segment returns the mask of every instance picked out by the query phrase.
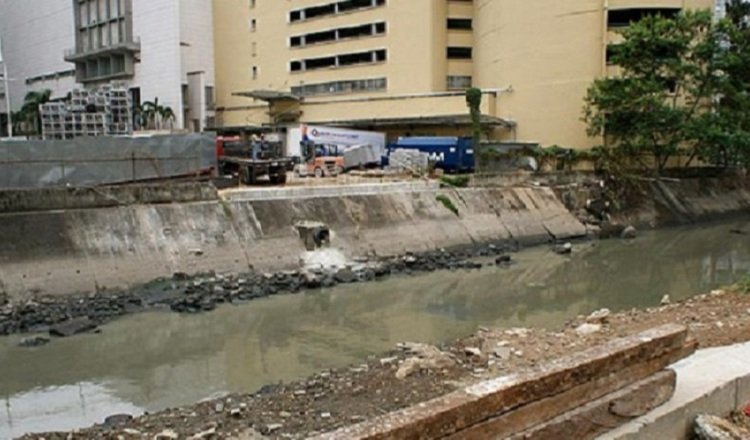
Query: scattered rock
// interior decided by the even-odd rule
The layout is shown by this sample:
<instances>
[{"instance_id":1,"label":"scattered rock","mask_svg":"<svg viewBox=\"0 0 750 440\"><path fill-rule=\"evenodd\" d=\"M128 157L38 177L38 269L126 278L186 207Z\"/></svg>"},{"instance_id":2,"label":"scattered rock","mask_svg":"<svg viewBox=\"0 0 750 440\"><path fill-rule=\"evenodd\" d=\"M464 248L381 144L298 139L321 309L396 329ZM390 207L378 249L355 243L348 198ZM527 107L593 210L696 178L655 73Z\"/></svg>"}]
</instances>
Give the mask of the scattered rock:
<instances>
[{"instance_id":1,"label":"scattered rock","mask_svg":"<svg viewBox=\"0 0 750 440\"><path fill-rule=\"evenodd\" d=\"M330 418L331 418L331 413L329 412L325 412L321 413L320 417L325 419Z\"/></svg>"},{"instance_id":2,"label":"scattered rock","mask_svg":"<svg viewBox=\"0 0 750 440\"><path fill-rule=\"evenodd\" d=\"M671 304L671 299L669 295L667 294L663 296L659 304L663 306Z\"/></svg>"},{"instance_id":3,"label":"scattered rock","mask_svg":"<svg viewBox=\"0 0 750 440\"><path fill-rule=\"evenodd\" d=\"M334 276L334 278L337 282L346 284L349 283L354 283L359 281L359 277L355 272L348 268L338 270Z\"/></svg>"},{"instance_id":4,"label":"scattered rock","mask_svg":"<svg viewBox=\"0 0 750 440\"><path fill-rule=\"evenodd\" d=\"M205 253L204 252L202 249L196 248L194 249L189 250L189 254L190 253L196 256L201 256Z\"/></svg>"},{"instance_id":5,"label":"scattered rock","mask_svg":"<svg viewBox=\"0 0 750 440\"><path fill-rule=\"evenodd\" d=\"M391 357L389 357L380 359L380 364L383 365L389 365L394 363L398 361L399 358L395 356Z\"/></svg>"},{"instance_id":6,"label":"scattered rock","mask_svg":"<svg viewBox=\"0 0 750 440\"><path fill-rule=\"evenodd\" d=\"M136 429L128 428L126 428L121 431L125 434L126 434L134 436L141 436L142 434L142 432Z\"/></svg>"},{"instance_id":7,"label":"scattered rock","mask_svg":"<svg viewBox=\"0 0 750 440\"><path fill-rule=\"evenodd\" d=\"M271 424L266 424L268 425L261 426L260 430L261 434L266 435L270 435L284 427L283 426L283 425L279 423L275 423Z\"/></svg>"},{"instance_id":8,"label":"scattered rock","mask_svg":"<svg viewBox=\"0 0 750 440\"><path fill-rule=\"evenodd\" d=\"M717 290L712 290L710 293L710 295L715 296L721 296L726 294L726 291L722 289L715 289Z\"/></svg>"},{"instance_id":9,"label":"scattered rock","mask_svg":"<svg viewBox=\"0 0 750 440\"><path fill-rule=\"evenodd\" d=\"M554 246L553 249L554 252L560 255L564 255L571 254L572 252L573 247L571 243L564 243L566 244L558 245Z\"/></svg>"},{"instance_id":10,"label":"scattered rock","mask_svg":"<svg viewBox=\"0 0 750 440\"><path fill-rule=\"evenodd\" d=\"M481 357L482 353L480 349L475 347L465 347L464 350L467 355L477 357Z\"/></svg>"},{"instance_id":11,"label":"scattered rock","mask_svg":"<svg viewBox=\"0 0 750 440\"><path fill-rule=\"evenodd\" d=\"M503 346L498 346L498 347L494 349L493 353L496 358L503 360L507 360L510 358L511 354L512 353L510 348Z\"/></svg>"},{"instance_id":12,"label":"scattered rock","mask_svg":"<svg viewBox=\"0 0 750 440\"><path fill-rule=\"evenodd\" d=\"M722 418L710 415L703 414L696 417L694 431L699 440L747 440L750 436L750 431L740 427Z\"/></svg>"},{"instance_id":13,"label":"scattered rock","mask_svg":"<svg viewBox=\"0 0 750 440\"><path fill-rule=\"evenodd\" d=\"M223 402L220 401L216 403L214 407L214 411L217 413L220 413L224 411L224 407L225 407Z\"/></svg>"},{"instance_id":14,"label":"scattered rock","mask_svg":"<svg viewBox=\"0 0 750 440\"><path fill-rule=\"evenodd\" d=\"M426 370L441 370L455 365L455 360L448 354L429 344L413 343L403 343L398 346L402 349L415 356L406 359L400 366L396 373L397 379L404 379L417 371Z\"/></svg>"},{"instance_id":15,"label":"scattered rock","mask_svg":"<svg viewBox=\"0 0 750 440\"><path fill-rule=\"evenodd\" d=\"M154 440L175 440L179 439L179 435L174 430L170 429L165 429L159 433L154 436Z\"/></svg>"},{"instance_id":16,"label":"scattered rock","mask_svg":"<svg viewBox=\"0 0 750 440\"><path fill-rule=\"evenodd\" d=\"M597 324L585 323L578 326L574 331L580 335L590 335L599 332L602 328L602 324Z\"/></svg>"},{"instance_id":17,"label":"scattered rock","mask_svg":"<svg viewBox=\"0 0 750 440\"><path fill-rule=\"evenodd\" d=\"M50 342L49 338L38 336L30 337L24 338L17 344L21 347L37 347L45 345Z\"/></svg>"},{"instance_id":18,"label":"scattered rock","mask_svg":"<svg viewBox=\"0 0 750 440\"><path fill-rule=\"evenodd\" d=\"M98 325L88 318L77 318L60 323L55 325L50 328L49 333L50 335L58 337L67 337L82 333L89 332L95 330Z\"/></svg>"},{"instance_id":19,"label":"scattered rock","mask_svg":"<svg viewBox=\"0 0 750 440\"><path fill-rule=\"evenodd\" d=\"M638 232L636 228L632 226L627 226L622 232L619 236L623 239L633 239L637 238L638 234Z\"/></svg>"},{"instance_id":20,"label":"scattered rock","mask_svg":"<svg viewBox=\"0 0 750 440\"><path fill-rule=\"evenodd\" d=\"M510 255L501 255L495 259L495 264L498 265L505 265L511 263L512 263L512 259Z\"/></svg>"},{"instance_id":21,"label":"scattered rock","mask_svg":"<svg viewBox=\"0 0 750 440\"><path fill-rule=\"evenodd\" d=\"M526 328L513 328L508 330L507 331L506 329L505 334L512 336L516 336L520 338L526 338L529 334L530 330Z\"/></svg>"},{"instance_id":22,"label":"scattered rock","mask_svg":"<svg viewBox=\"0 0 750 440\"><path fill-rule=\"evenodd\" d=\"M200 440L212 438L216 435L216 427L214 426L188 437L188 440Z\"/></svg>"},{"instance_id":23,"label":"scattered rock","mask_svg":"<svg viewBox=\"0 0 750 440\"><path fill-rule=\"evenodd\" d=\"M233 417L238 418L241 416L242 412L243 411L239 408L234 408L230 411L230 415Z\"/></svg>"},{"instance_id":24,"label":"scattered rock","mask_svg":"<svg viewBox=\"0 0 750 440\"><path fill-rule=\"evenodd\" d=\"M104 421L104 425L110 427L116 427L124 425L133 420L133 416L129 414L114 414L106 417Z\"/></svg>"},{"instance_id":25,"label":"scattered rock","mask_svg":"<svg viewBox=\"0 0 750 440\"><path fill-rule=\"evenodd\" d=\"M611 311L606 308L595 311L586 318L586 322L592 324L603 324L607 323L610 315L611 315Z\"/></svg>"}]
</instances>

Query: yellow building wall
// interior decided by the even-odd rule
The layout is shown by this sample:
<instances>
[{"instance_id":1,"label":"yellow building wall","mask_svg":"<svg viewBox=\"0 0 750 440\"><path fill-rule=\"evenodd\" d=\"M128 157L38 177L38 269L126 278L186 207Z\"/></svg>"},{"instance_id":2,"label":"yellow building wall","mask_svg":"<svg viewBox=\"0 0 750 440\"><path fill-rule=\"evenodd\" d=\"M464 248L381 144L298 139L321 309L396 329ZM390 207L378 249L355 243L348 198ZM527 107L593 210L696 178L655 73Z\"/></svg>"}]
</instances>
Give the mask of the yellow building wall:
<instances>
[{"instance_id":1,"label":"yellow building wall","mask_svg":"<svg viewBox=\"0 0 750 440\"><path fill-rule=\"evenodd\" d=\"M512 0L476 0L472 2L445 0L389 0L385 6L301 22L288 23L288 11L322 3L326 0L258 1L253 9L247 0L214 0L216 59L216 85L218 122L225 126L262 125L270 122L267 104L231 95L235 92L267 89L287 92L294 86L352 79L388 78L388 90L352 94L307 97L300 106L301 121L310 122L463 114L467 112L463 96L404 98L399 95L440 93L446 90L446 76L451 75L473 76L473 85L484 89L503 90L510 87L513 91L499 93L497 100L485 98L485 114L511 120L517 123L516 131L497 130L494 137L577 148L587 148L601 143L600 139L588 137L582 117L583 97L594 78L615 74L617 69L605 63L606 46L621 37L606 25L607 10L638 7L712 8L713 0ZM387 34L298 48L291 48L288 37L317 31L380 21L387 22ZM388 60L381 63L290 73L289 61L377 49L388 49ZM447 60L446 47L451 46L473 46L473 60ZM473 17L474 32L447 30L446 20L450 18ZM252 76L253 66L257 66L257 79ZM255 30L249 25L254 18Z\"/></svg>"}]
</instances>

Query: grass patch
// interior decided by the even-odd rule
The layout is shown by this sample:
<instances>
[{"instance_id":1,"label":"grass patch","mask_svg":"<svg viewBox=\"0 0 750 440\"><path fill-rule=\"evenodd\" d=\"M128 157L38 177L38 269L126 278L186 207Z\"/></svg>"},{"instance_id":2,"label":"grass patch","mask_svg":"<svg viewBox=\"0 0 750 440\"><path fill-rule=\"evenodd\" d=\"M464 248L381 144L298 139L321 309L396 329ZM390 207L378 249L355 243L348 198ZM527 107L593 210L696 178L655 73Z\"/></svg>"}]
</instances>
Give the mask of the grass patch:
<instances>
[{"instance_id":1,"label":"grass patch","mask_svg":"<svg viewBox=\"0 0 750 440\"><path fill-rule=\"evenodd\" d=\"M457 216L459 216L459 212L458 208L454 205L450 198L445 195L440 195L436 196L436 200L439 202L447 209Z\"/></svg>"},{"instance_id":2,"label":"grass patch","mask_svg":"<svg viewBox=\"0 0 750 440\"><path fill-rule=\"evenodd\" d=\"M747 274L741 278L734 286L733 290L739 293L744 294L750 294L750 274Z\"/></svg>"},{"instance_id":3,"label":"grass patch","mask_svg":"<svg viewBox=\"0 0 750 440\"><path fill-rule=\"evenodd\" d=\"M462 175L450 176L446 175L441 177L440 182L445 186L453 187L458 188L463 188L468 187L470 180L470 175Z\"/></svg>"}]
</instances>

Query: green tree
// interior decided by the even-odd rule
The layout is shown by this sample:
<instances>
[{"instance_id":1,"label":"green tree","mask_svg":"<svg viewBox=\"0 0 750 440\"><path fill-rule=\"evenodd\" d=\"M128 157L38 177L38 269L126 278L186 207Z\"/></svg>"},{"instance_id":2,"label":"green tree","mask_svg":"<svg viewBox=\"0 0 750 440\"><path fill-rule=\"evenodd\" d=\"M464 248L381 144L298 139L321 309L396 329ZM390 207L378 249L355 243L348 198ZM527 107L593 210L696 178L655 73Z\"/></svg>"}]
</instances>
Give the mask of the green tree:
<instances>
[{"instance_id":1,"label":"green tree","mask_svg":"<svg viewBox=\"0 0 750 440\"><path fill-rule=\"evenodd\" d=\"M707 11L683 13L672 19L657 15L644 18L622 30L623 42L610 48L612 62L620 67L622 73L617 77L598 79L589 89L585 98L584 116L590 136L604 136L606 143L622 154L639 160L643 166L647 166L646 155L654 158L654 167L657 173L665 167L669 159L682 148L693 148L697 141L695 134L709 121L702 117L711 105L719 80L715 57L722 43L714 29L711 13Z\"/></svg>"},{"instance_id":2,"label":"green tree","mask_svg":"<svg viewBox=\"0 0 750 440\"><path fill-rule=\"evenodd\" d=\"M739 165L747 167L750 163L750 23L750 5L742 0L731 0L727 6L727 18L716 24L714 38L717 43L716 52L712 58L716 71L714 97L710 106L710 111L703 112L690 126L691 134L697 141L695 155L707 162L724 167Z\"/></svg>"},{"instance_id":3,"label":"green tree","mask_svg":"<svg viewBox=\"0 0 750 440\"><path fill-rule=\"evenodd\" d=\"M17 116L17 121L24 123L29 127L33 127L33 133L38 134L42 134L42 124L40 112L40 106L50 101L52 92L48 89L39 91L30 91L25 95L23 104Z\"/></svg>"},{"instance_id":4,"label":"green tree","mask_svg":"<svg viewBox=\"0 0 750 440\"><path fill-rule=\"evenodd\" d=\"M481 140L481 111L482 93L481 89L475 88L470 88L466 90L466 101L469 108L472 125L472 134L475 147L478 147Z\"/></svg>"}]
</instances>

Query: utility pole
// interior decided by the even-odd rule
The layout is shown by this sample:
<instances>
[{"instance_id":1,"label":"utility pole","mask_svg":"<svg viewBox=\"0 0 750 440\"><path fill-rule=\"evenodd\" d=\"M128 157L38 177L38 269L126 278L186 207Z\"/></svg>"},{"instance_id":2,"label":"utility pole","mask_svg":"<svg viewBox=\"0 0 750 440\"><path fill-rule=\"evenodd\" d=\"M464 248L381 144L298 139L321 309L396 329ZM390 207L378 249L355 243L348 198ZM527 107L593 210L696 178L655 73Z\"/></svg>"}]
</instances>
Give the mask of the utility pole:
<instances>
[{"instance_id":1,"label":"utility pole","mask_svg":"<svg viewBox=\"0 0 750 440\"><path fill-rule=\"evenodd\" d=\"M4 97L6 105L6 110L7 114L6 118L8 138L13 138L12 114L11 111L11 98L9 88L9 79L8 74L7 63L3 57L3 51L2 38L0 35L0 62L3 66Z\"/></svg>"}]
</instances>

